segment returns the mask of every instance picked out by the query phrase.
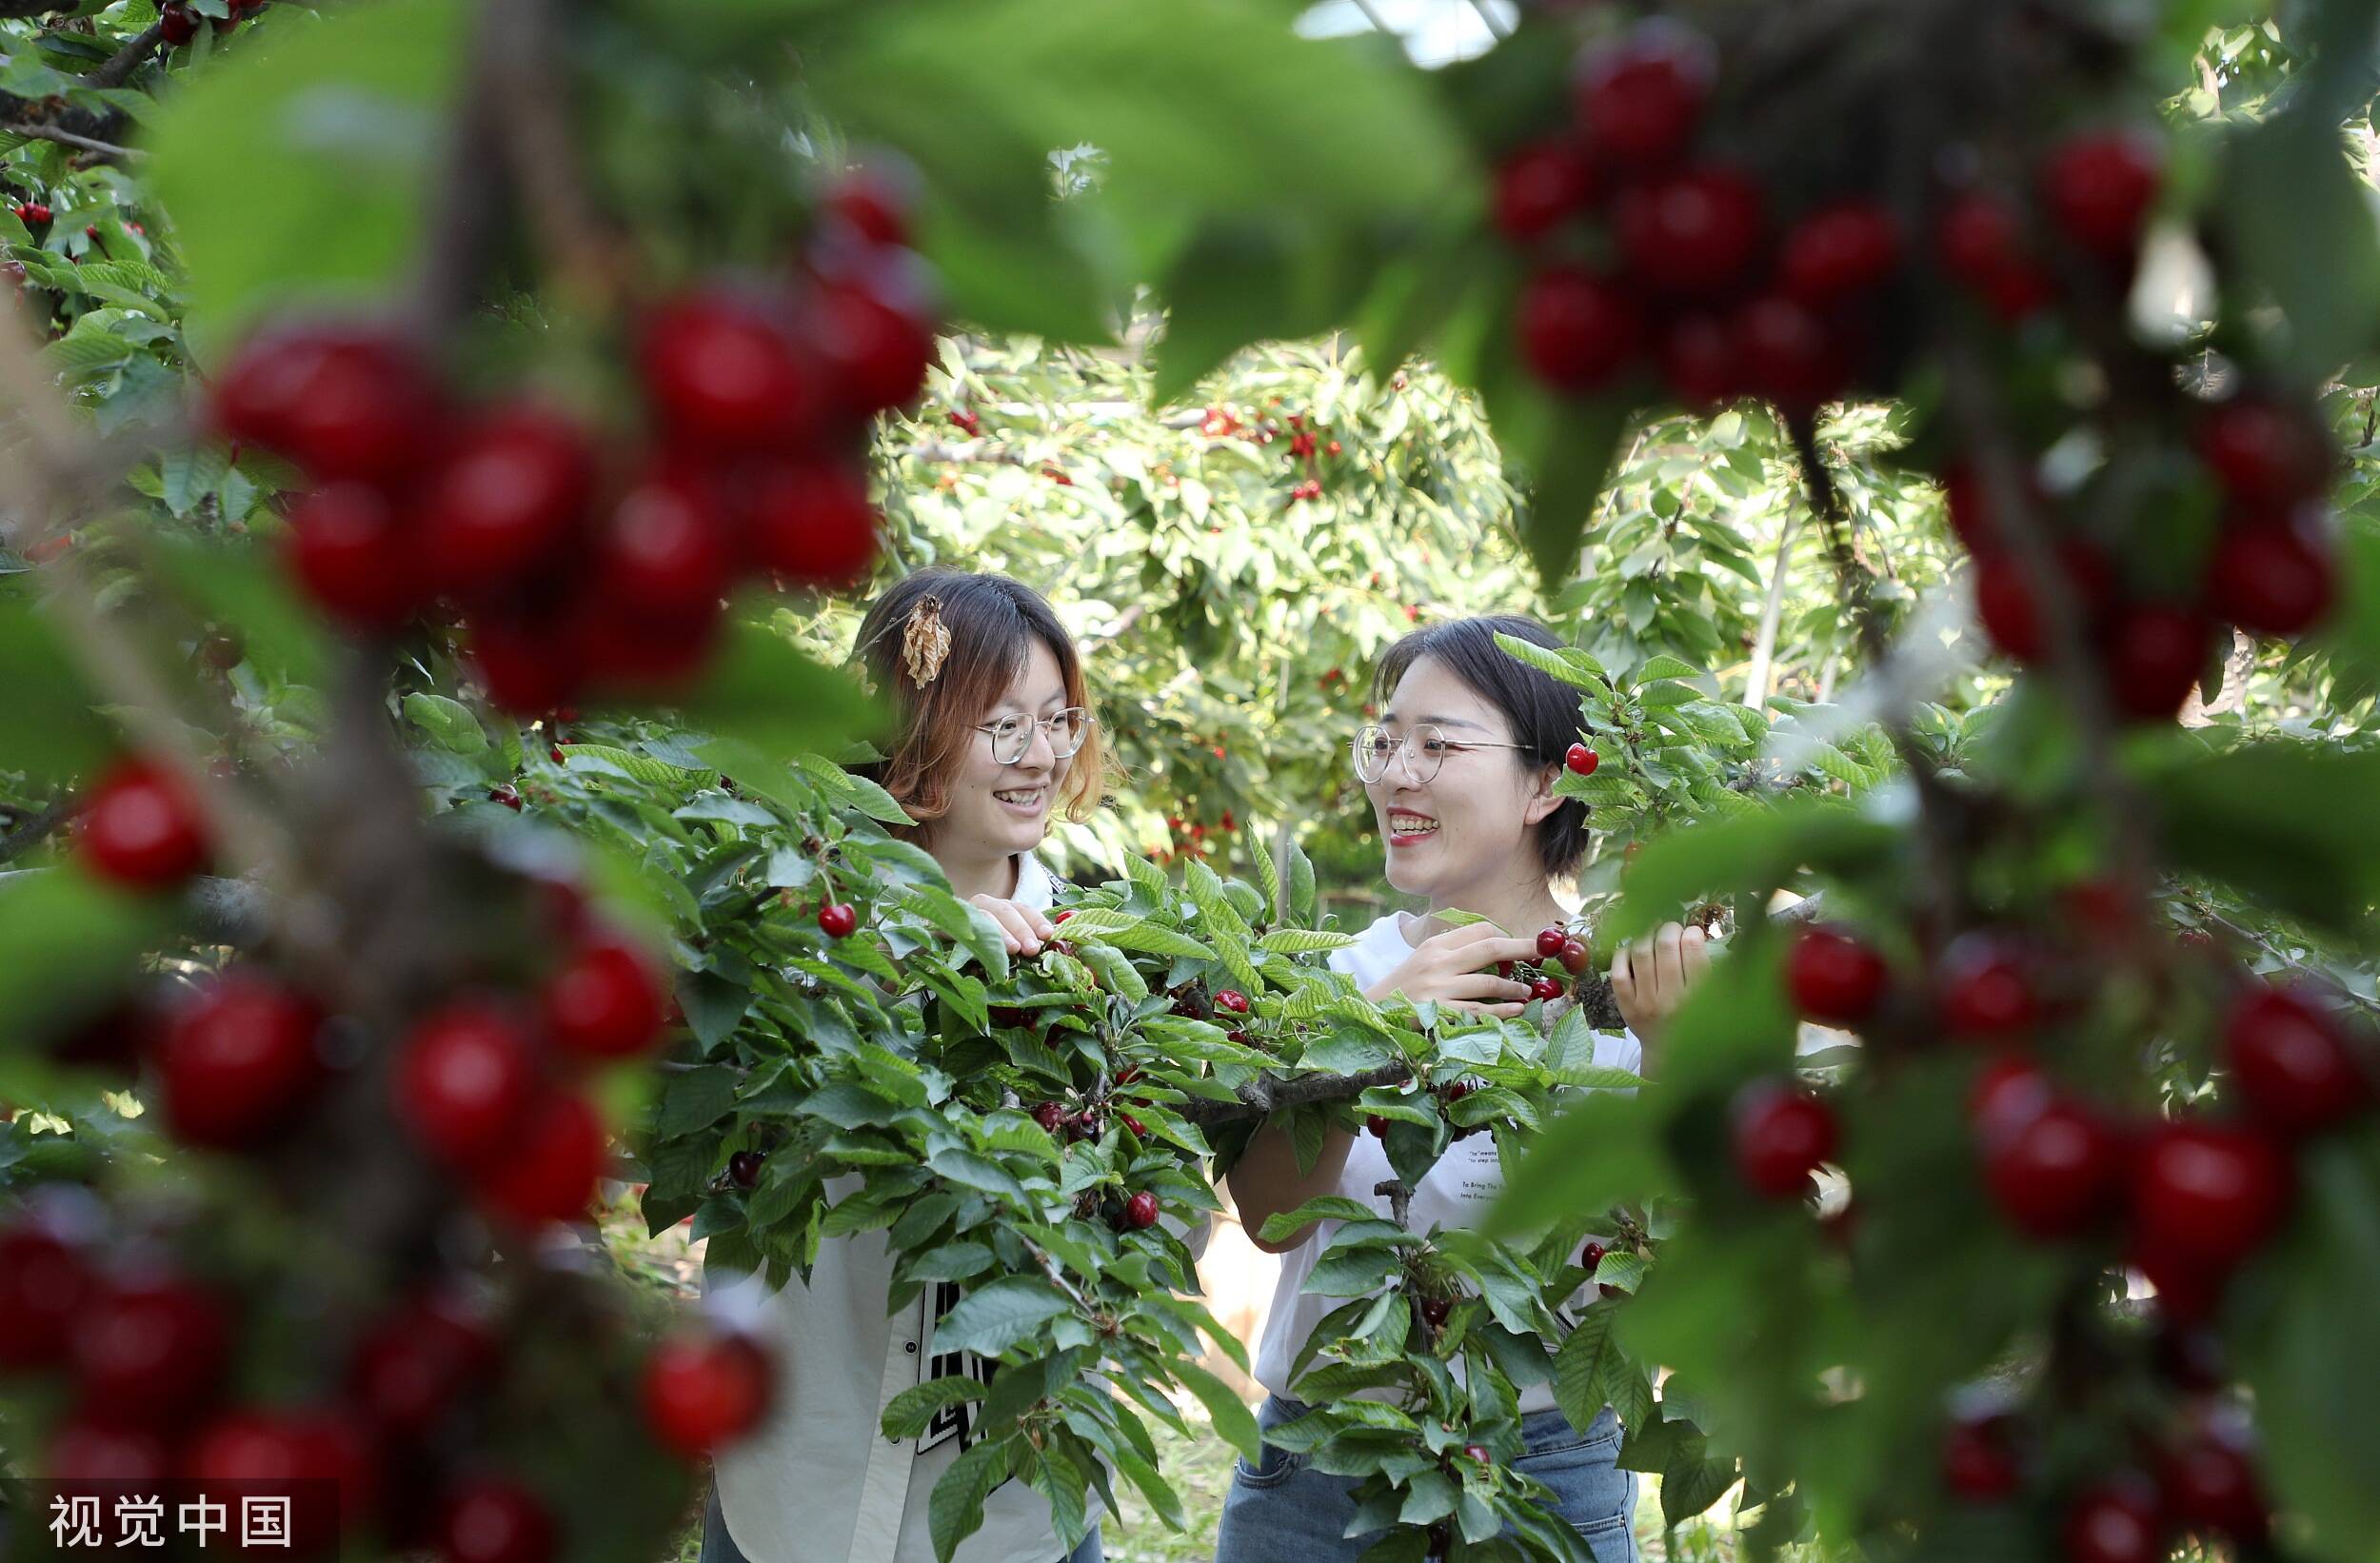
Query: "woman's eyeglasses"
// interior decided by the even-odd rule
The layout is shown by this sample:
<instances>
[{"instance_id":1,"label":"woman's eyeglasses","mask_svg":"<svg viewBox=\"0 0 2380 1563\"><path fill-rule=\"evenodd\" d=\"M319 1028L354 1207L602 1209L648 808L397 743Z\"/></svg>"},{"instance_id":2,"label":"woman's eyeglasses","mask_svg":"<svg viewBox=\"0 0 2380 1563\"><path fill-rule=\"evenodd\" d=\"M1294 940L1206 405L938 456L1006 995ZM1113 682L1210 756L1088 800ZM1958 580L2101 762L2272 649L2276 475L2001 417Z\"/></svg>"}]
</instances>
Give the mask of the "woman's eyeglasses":
<instances>
[{"instance_id":1,"label":"woman's eyeglasses","mask_svg":"<svg viewBox=\"0 0 2380 1563\"><path fill-rule=\"evenodd\" d=\"M993 759L1001 764L1015 764L1021 761L1031 745L1033 730L1038 727L1048 735L1053 758L1063 760L1080 751L1096 721L1085 708L1069 707L1049 718L1038 721L1017 716L1004 717L994 722L978 724L977 730L991 735Z\"/></svg>"},{"instance_id":2,"label":"woman's eyeglasses","mask_svg":"<svg viewBox=\"0 0 2380 1563\"><path fill-rule=\"evenodd\" d=\"M1357 733L1352 749L1355 771L1360 781L1368 784L1385 778L1392 762L1401 756L1404 771L1416 785L1426 784L1438 776L1447 754L1476 749L1497 748L1525 750L1527 745L1474 741L1451 742L1436 724L1424 723L1414 726L1401 740L1378 725L1367 725Z\"/></svg>"}]
</instances>

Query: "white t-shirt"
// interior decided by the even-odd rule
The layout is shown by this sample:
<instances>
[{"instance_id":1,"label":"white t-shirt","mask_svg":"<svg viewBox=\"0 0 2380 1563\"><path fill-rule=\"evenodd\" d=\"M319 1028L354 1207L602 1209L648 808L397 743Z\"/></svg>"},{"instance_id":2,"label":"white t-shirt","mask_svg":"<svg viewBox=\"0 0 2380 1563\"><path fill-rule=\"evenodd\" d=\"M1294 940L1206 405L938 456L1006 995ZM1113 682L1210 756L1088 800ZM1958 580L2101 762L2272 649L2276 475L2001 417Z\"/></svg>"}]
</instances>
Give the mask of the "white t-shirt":
<instances>
[{"instance_id":1,"label":"white t-shirt","mask_svg":"<svg viewBox=\"0 0 2380 1563\"><path fill-rule=\"evenodd\" d=\"M1302 1288L1340 1221L1325 1220L1311 1226L1303 1242L1279 1256L1281 1267L1255 1364L1255 1376L1269 1392L1291 1398L1291 1366L1321 1319L1349 1299L1304 1293ZM1467 1228L1477 1223L1503 1190L1503 1172L1493 1135L1479 1134L1453 1142L1413 1192L1407 1220L1414 1232ZM1331 954L1330 964L1368 989L1411 956L1403 914L1392 913L1378 920L1352 944ZM1397 1177L1380 1141L1368 1135L1357 1135L1338 1185L1326 1192L1370 1203L1383 1219L1392 1216L1389 1200L1373 1193L1378 1184ZM1640 1072L1643 1052L1633 1033L1597 1033L1593 1062ZM1522 1389L1518 1406L1523 1415L1555 1408L1550 1382Z\"/></svg>"},{"instance_id":2,"label":"white t-shirt","mask_svg":"<svg viewBox=\"0 0 2380 1563\"><path fill-rule=\"evenodd\" d=\"M755 1276L735 1283L760 1292L755 1333L775 1354L781 1372L772 1415L759 1430L718 1455L714 1468L722 1513L732 1539L750 1563L933 1563L928 1503L934 1485L973 1440L980 1401L950 1407L916 1438L891 1440L881 1432L882 1410L899 1394L925 1380L963 1374L986 1377L988 1366L971 1353L935 1352L931 1328L962 1296L956 1284L928 1283L922 1296L894 1316L885 1312L893 1267L884 1233L873 1232L823 1242L808 1284L797 1277L773 1294ZM1012 1478L988 1494L982 1527L959 1546L954 1563L1059 1563L1064 1550L1053 1528L1048 1501L1025 1483ZM1037 856L1021 854L1014 900L1039 909L1052 904L1056 882ZM830 1199L840 1199L860 1186L856 1176L830 1183Z\"/></svg>"}]
</instances>

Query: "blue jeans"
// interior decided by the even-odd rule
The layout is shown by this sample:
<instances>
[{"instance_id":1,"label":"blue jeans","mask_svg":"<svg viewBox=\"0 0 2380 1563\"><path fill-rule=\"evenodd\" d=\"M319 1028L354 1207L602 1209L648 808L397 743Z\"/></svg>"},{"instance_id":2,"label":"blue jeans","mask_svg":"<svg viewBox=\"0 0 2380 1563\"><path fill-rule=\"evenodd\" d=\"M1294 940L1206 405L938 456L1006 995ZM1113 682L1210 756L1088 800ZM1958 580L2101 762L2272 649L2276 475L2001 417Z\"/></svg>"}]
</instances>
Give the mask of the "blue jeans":
<instances>
[{"instance_id":1,"label":"blue jeans","mask_svg":"<svg viewBox=\"0 0 2380 1563\"><path fill-rule=\"evenodd\" d=\"M706 1498L700 1563L748 1563L732 1539L724 1523L715 1482ZM1073 1553L1056 1563L1105 1563L1101 1529L1096 1524Z\"/></svg>"},{"instance_id":2,"label":"blue jeans","mask_svg":"<svg viewBox=\"0 0 2380 1563\"><path fill-rule=\"evenodd\" d=\"M1375 1542L1378 1533L1350 1538L1344 1534L1357 1510L1352 1494L1359 1481L1312 1470L1308 1456L1264 1444L1260 1464L1239 1460L1220 1525L1215 1563L1349 1563ZM1579 1533L1597 1563L1637 1563L1633 1525L1639 1477L1616 1466L1621 1432L1615 1413L1608 1406L1582 1434L1557 1410L1533 1414L1522 1420L1526 1452L1512 1467L1548 1488L1556 1497L1553 1513ZM1307 1414L1305 1405L1272 1395L1259 1411L1259 1427L1268 1430Z\"/></svg>"}]
</instances>

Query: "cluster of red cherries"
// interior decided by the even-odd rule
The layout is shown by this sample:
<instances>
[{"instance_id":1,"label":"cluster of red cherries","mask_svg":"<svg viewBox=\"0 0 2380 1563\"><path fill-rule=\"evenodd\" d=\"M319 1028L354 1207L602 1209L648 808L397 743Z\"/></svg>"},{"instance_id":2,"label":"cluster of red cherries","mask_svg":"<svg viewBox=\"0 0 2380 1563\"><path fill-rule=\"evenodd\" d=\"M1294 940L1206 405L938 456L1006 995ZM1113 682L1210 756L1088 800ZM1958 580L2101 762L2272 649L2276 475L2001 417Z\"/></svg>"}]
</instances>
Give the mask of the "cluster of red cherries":
<instances>
[{"instance_id":1,"label":"cluster of red cherries","mask_svg":"<svg viewBox=\"0 0 2380 1563\"><path fill-rule=\"evenodd\" d=\"M167 1234L109 1245L83 1204L37 1208L0 1231L0 1371L60 1380L68 1390L66 1419L48 1442L43 1474L58 1481L149 1480L169 1475L276 1483L321 1478L336 1484L341 1514L327 1533L299 1539L317 1550L361 1525L462 1563L539 1563L563 1553L567 1525L527 1481L456 1458L455 1417L501 1374L505 1348L489 1306L458 1268L419 1282L378 1317L337 1323L351 1335L341 1374L303 1401L243 1402L234 1387L241 1337L240 1288L167 1258ZM257 962L206 976L161 1003L134 998L82 1024L58 1051L80 1061L148 1067L145 1095L181 1143L267 1165L340 1113L332 1094L372 1090L443 1187L517 1240L587 1215L609 1159L606 1132L584 1076L654 1046L674 1018L661 972L640 948L595 918L573 884L539 882L559 956L527 992L458 992L410 1022L387 1058L386 1086L370 1084L352 1029L305 990ZM171 772L136 759L120 762L88 790L77 822L75 860L89 876L129 893L164 895L185 884L211 856L205 821ZM659 1343L641 1368L641 1421L645 1437L692 1461L751 1431L769 1409L775 1372L764 1352L744 1335L696 1328ZM856 927L856 910L840 901L820 908L820 927L837 938ZM442 1472L427 1494L418 1474L427 1462Z\"/></svg>"},{"instance_id":2,"label":"cluster of red cherries","mask_svg":"<svg viewBox=\"0 0 2380 1563\"><path fill-rule=\"evenodd\" d=\"M1656 377L1671 401L1698 412L1751 395L1798 416L1858 390L1889 391L1892 369L1878 352L1918 261L1993 320L2013 326L2059 307L2118 315L2164 176L2159 140L2130 129L2079 130L2041 155L2022 194L1973 185L1946 192L1930 215L1922 247L1894 208L1861 191L1815 203L1780 223L1762 180L1696 150L1718 69L1710 40L1670 19L1654 18L1580 57L1570 127L1510 156L1497 170L1492 213L1501 234L1535 258L1515 312L1519 355L1540 381L1565 394L1624 390ZM2295 636L2316 625L2331 604L2335 573L2320 504L2332 468L2330 445L2310 400L2256 386L2204 404L2180 392L2168 366L2138 353L2146 369L2111 417L2144 417L2154 437L2189 446L2225 501L2225 524L2192 588L2132 591L2084 523L2052 518L2053 544L2080 615L2083 639L2117 713L2137 720L2172 719L2205 667L2218 623L2259 635ZM1994 646L2023 663L2039 663L2052 650L2045 611L2020 553L2006 544L1974 464L1955 454L1942 467L1954 527L1974 554L1978 613ZM2025 477L2023 502L2047 511L2046 496Z\"/></svg>"},{"instance_id":3,"label":"cluster of red cherries","mask_svg":"<svg viewBox=\"0 0 2380 1563\"><path fill-rule=\"evenodd\" d=\"M2156 1310L2172 1355L2203 1335L2231 1279L2289 1221L2297 1186L2292 1148L2370 1114L2379 1100L2380 1053L2301 990L2244 979L2229 999L2220 1025L2231 1111L2137 1118L2062 1084L2027 1043L2069 1013L2041 951L2012 935L1985 930L1954 940L1919 981L1900 978L1885 956L1852 930L1815 923L1798 931L1786 958L1785 985L1799 1014L1820 1024L1855 1029L1891 1016L1977 1050L1982 1059L1967 1103L1979 1183L2013 1231L2032 1241L2107 1240L2154 1289ZM2161 1558L2174 1525L2253 1543L2269 1522L2242 1440L2213 1418L2166 1452L2163 1485L2127 1475L2083 1493L2069 1511L2066 1555L2075 1563ZM1732 1115L1733 1150L1738 1177L1760 1197L1790 1200L1809 1194L1812 1174L1839 1152L1841 1128L1823 1096L1788 1079L1762 1079L1743 1088ZM2010 1418L1997 1412L1954 1425L1944 1467L1953 1492L1966 1500L2010 1497L2022 1479ZM2183 1371L2184 1388L2212 1392Z\"/></svg>"},{"instance_id":4,"label":"cluster of red cherries","mask_svg":"<svg viewBox=\"0 0 2380 1563\"><path fill-rule=\"evenodd\" d=\"M1200 432L1207 438L1225 438L1242 434L1259 445L1271 445L1287 433L1287 456L1292 465L1301 467L1306 475L1292 486L1290 497L1292 504L1319 499L1323 491L1320 464L1323 458L1339 458L1344 447L1324 424L1310 424L1304 414L1287 413L1278 422L1268 417L1246 425L1231 408L1211 406L1200 422Z\"/></svg>"},{"instance_id":5,"label":"cluster of red cherries","mask_svg":"<svg viewBox=\"0 0 2380 1563\"><path fill-rule=\"evenodd\" d=\"M160 10L157 25L161 40L172 49L186 46L195 38L204 17L194 9L181 0L169 0ZM243 19L262 10L268 0L227 0L227 15L212 19L212 27L218 35L230 33Z\"/></svg>"},{"instance_id":6,"label":"cluster of red cherries","mask_svg":"<svg viewBox=\"0 0 2380 1563\"><path fill-rule=\"evenodd\" d=\"M860 170L830 188L792 275L763 281L714 280L651 304L634 324L636 369L651 429L649 442L625 441L539 400L457 406L418 346L393 332L353 323L272 328L249 342L212 387L212 424L226 437L268 447L296 463L313 485L288 513L288 564L307 593L336 620L363 633L391 634L441 601L458 609L489 696L516 714L547 712L589 687L650 693L699 672L720 634L725 595L740 578L768 574L790 585L849 585L870 568L880 543L863 459L867 421L916 398L932 359L936 314L924 266L908 247L906 190L888 172Z\"/></svg>"}]
</instances>

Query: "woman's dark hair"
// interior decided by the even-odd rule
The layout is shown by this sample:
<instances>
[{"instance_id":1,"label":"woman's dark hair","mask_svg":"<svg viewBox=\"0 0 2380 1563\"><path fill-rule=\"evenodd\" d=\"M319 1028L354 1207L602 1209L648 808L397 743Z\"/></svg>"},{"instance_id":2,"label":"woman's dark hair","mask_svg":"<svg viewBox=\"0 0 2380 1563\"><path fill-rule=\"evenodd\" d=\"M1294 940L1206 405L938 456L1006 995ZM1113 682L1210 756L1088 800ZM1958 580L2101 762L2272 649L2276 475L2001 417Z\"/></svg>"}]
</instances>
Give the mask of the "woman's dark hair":
<instances>
[{"instance_id":1,"label":"woman's dark hair","mask_svg":"<svg viewBox=\"0 0 2380 1563\"><path fill-rule=\"evenodd\" d=\"M1047 646L1060 667L1068 704L1091 709L1078 650L1046 601L1031 588L1006 576L934 567L917 571L893 584L871 604L861 625L853 652L877 690L890 692L895 707L895 733L886 760L856 769L880 783L921 823L940 819L949 808L949 783L975 737L975 730L1026 665L1035 640ZM1092 725L1056 799L1069 820L1082 820L1103 794L1107 762L1098 725ZM948 654L922 686L913 678L905 652L911 620L929 596L937 601L940 625L949 634Z\"/></svg>"},{"instance_id":2,"label":"woman's dark hair","mask_svg":"<svg viewBox=\"0 0 2380 1563\"><path fill-rule=\"evenodd\" d=\"M1526 766L1560 765L1584 726L1584 709L1581 692L1506 653L1495 642L1498 632L1552 650L1565 643L1537 621L1519 615L1496 615L1452 621L1410 633L1391 644L1378 663L1374 679L1374 702L1384 709L1399 682L1416 662L1426 657L1441 663L1469 689L1501 712L1511 727L1516 758ZM1549 878L1574 872L1589 843L1586 803L1566 798L1534 828L1541 863Z\"/></svg>"}]
</instances>

